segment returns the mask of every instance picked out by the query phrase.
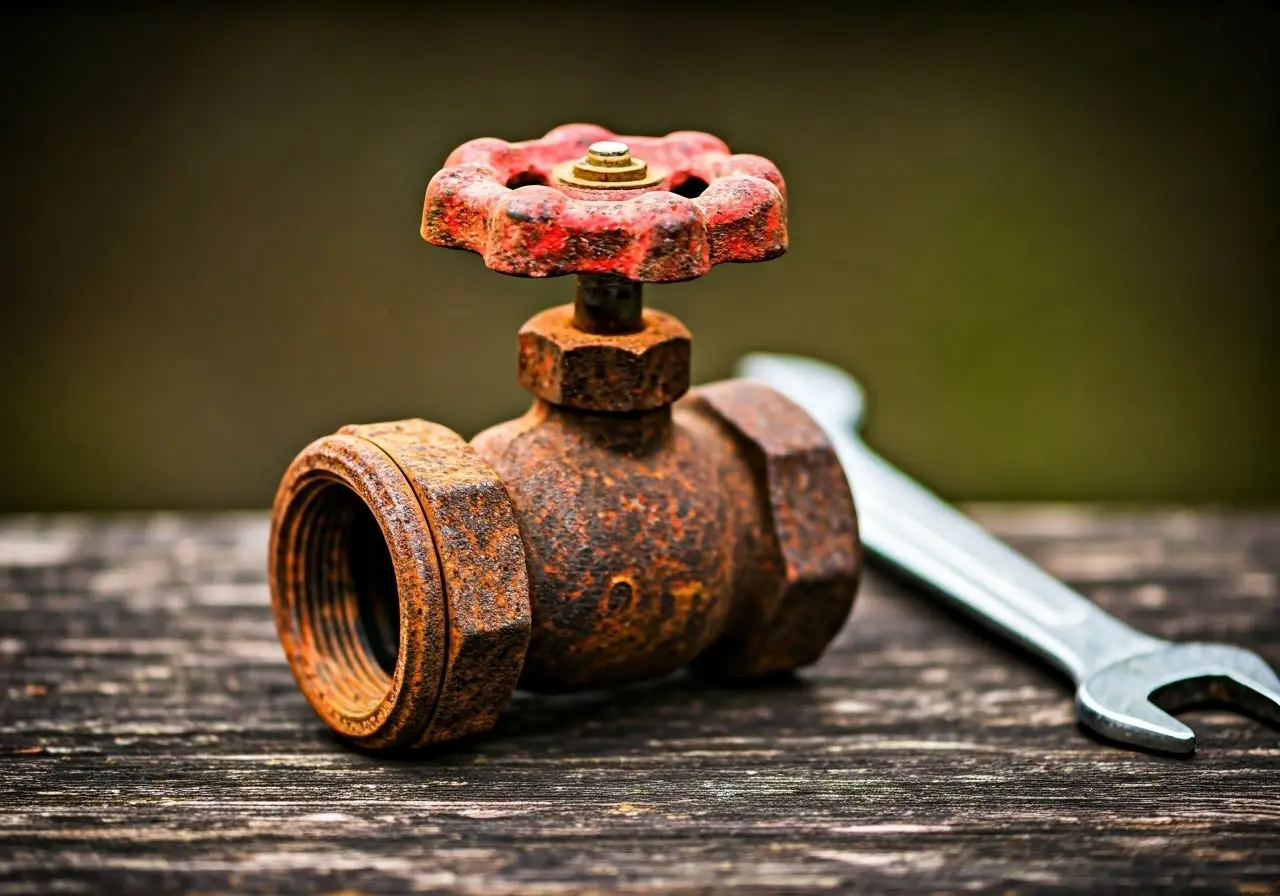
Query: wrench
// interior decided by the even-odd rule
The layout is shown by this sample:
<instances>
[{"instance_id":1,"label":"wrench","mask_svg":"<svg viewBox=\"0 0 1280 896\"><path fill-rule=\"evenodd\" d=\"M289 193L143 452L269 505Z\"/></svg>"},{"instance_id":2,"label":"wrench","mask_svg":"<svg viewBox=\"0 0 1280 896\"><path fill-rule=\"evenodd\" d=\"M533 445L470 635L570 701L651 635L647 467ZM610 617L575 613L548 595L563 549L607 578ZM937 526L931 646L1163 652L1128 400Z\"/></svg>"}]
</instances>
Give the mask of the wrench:
<instances>
[{"instance_id":1,"label":"wrench","mask_svg":"<svg viewBox=\"0 0 1280 896\"><path fill-rule=\"evenodd\" d=\"M953 605L1034 652L1070 676L1076 687L1075 706L1081 724L1119 745L1187 755L1195 750L1195 732L1168 712L1211 699L1227 703L1273 724L1280 723L1280 679L1259 655L1231 645L1208 643L1172 643L1143 634L1112 616L1017 553L878 456L856 434L866 408L862 389L852 377L833 366L805 357L756 353L743 357L736 373L773 387L806 409L831 438L855 495L863 544L871 557L922 582Z\"/></svg>"}]
</instances>

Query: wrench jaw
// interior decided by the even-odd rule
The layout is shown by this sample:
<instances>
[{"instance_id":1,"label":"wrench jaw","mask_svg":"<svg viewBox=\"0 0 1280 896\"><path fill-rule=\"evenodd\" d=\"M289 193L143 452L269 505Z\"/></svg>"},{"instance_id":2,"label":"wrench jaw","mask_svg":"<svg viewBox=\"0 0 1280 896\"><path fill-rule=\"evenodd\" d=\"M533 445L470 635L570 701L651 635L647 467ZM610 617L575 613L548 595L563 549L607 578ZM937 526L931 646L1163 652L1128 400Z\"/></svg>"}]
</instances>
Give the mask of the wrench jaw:
<instances>
[{"instance_id":1,"label":"wrench jaw","mask_svg":"<svg viewBox=\"0 0 1280 896\"><path fill-rule=\"evenodd\" d=\"M1132 660L1125 660L1103 668L1084 681L1076 691L1077 716L1082 725L1105 739L1129 746L1185 756L1194 752L1196 739L1192 729L1152 702L1151 696L1153 688L1128 667Z\"/></svg>"},{"instance_id":2,"label":"wrench jaw","mask_svg":"<svg viewBox=\"0 0 1280 896\"><path fill-rule=\"evenodd\" d=\"M1227 645L1194 643L1168 646L1109 664L1083 680L1076 693L1077 716L1083 725L1108 740L1135 747L1185 756L1195 751L1196 738L1192 729L1169 714L1174 711L1208 703L1230 706L1271 725L1280 725L1280 678L1257 654Z\"/></svg>"},{"instance_id":3,"label":"wrench jaw","mask_svg":"<svg viewBox=\"0 0 1280 896\"><path fill-rule=\"evenodd\" d=\"M1034 648L1077 677L1076 712L1083 726L1119 745L1183 755L1195 752L1196 734L1169 712L1204 703L1225 704L1280 728L1280 679L1262 659L1249 651L1221 644L1172 644L1145 636L1121 624L985 534L871 452L853 436L863 421L867 401L858 383L840 368L805 356L753 353L739 360L736 375L761 381L803 406L832 439L858 501L863 544L872 558L934 586L937 593L1016 641ZM975 572L986 586L977 602L972 589L954 587L957 577L972 579ZM892 520L911 533L904 552L903 538L887 524ZM1064 635L1080 650L1064 650ZM965 563L954 561L957 549L965 553ZM850 471L862 459L857 476ZM940 553L952 559L937 563Z\"/></svg>"}]
</instances>

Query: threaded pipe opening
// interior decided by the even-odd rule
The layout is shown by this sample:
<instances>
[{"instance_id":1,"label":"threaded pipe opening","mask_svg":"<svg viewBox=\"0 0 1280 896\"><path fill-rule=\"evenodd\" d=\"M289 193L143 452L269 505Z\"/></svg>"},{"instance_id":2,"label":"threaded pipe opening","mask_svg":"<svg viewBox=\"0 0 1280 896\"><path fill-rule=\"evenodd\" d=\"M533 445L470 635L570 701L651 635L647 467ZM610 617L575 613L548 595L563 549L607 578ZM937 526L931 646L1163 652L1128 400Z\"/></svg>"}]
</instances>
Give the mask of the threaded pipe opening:
<instances>
[{"instance_id":1,"label":"threaded pipe opening","mask_svg":"<svg viewBox=\"0 0 1280 896\"><path fill-rule=\"evenodd\" d=\"M295 532L294 555L299 565L293 598L296 630L310 633L311 651L308 662L336 708L348 716L358 716L372 712L390 690L400 648L400 621L399 598L391 555L376 517L362 499L343 482L327 479L314 482L299 504L302 510Z\"/></svg>"}]
</instances>

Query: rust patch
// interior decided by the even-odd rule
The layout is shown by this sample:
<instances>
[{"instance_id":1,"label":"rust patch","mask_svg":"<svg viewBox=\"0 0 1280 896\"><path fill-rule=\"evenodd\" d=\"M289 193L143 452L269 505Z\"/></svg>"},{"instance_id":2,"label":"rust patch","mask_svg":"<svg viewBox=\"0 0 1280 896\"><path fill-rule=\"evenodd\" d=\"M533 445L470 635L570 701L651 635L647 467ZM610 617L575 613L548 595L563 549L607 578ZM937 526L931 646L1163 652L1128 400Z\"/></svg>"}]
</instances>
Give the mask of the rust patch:
<instances>
[{"instance_id":1,"label":"rust patch","mask_svg":"<svg viewBox=\"0 0 1280 896\"><path fill-rule=\"evenodd\" d=\"M515 689L530 635L530 612L525 554L510 501L500 478L460 436L445 427L418 418L396 422L344 427L341 432L359 435L385 451L407 475L429 523L443 578L447 612L447 657L437 705L429 725L418 738L418 745L460 737L490 728Z\"/></svg>"},{"instance_id":2,"label":"rust patch","mask_svg":"<svg viewBox=\"0 0 1280 896\"><path fill-rule=\"evenodd\" d=\"M670 404L688 391L690 379L691 337L687 329L672 316L650 309L643 313L643 328L633 333L605 334L586 333L574 325L574 305L563 305L535 314L519 331L518 377L522 386L532 394L554 404L585 410L620 412L649 410Z\"/></svg>"},{"instance_id":3,"label":"rust patch","mask_svg":"<svg viewBox=\"0 0 1280 896\"><path fill-rule=\"evenodd\" d=\"M536 401L526 416L483 432L472 441L507 483L529 556L533 632L521 686L541 692L596 687L666 674L692 662L704 673L722 679L752 678L813 663L838 632L851 608L862 566L853 503L844 473L823 433L804 411L771 388L744 380L702 387L674 406L634 415L596 414Z\"/></svg>"},{"instance_id":4,"label":"rust patch","mask_svg":"<svg viewBox=\"0 0 1280 896\"><path fill-rule=\"evenodd\" d=\"M796 668L814 662L839 631L851 609L863 565L853 500L842 466L824 433L805 411L769 386L745 380L730 380L699 388L687 401L717 419L732 436L739 456L752 473L755 493L763 506L759 537L739 570L740 603L725 637L697 663L702 672L718 678L747 678Z\"/></svg>"},{"instance_id":5,"label":"rust patch","mask_svg":"<svg viewBox=\"0 0 1280 896\"><path fill-rule=\"evenodd\" d=\"M430 530L416 495L401 469L379 447L352 435L330 435L310 444L287 469L275 499L269 552L269 574L276 625L294 677L314 710L337 733L363 746L376 749L408 746L428 724L443 675L445 652L445 610L443 584ZM390 582L380 573L365 576L358 557L368 548L367 525L371 518L380 532L393 574ZM386 625L375 625L374 616L394 601L398 634L393 666L370 643L376 632L391 628L384 611L379 617Z\"/></svg>"},{"instance_id":6,"label":"rust patch","mask_svg":"<svg viewBox=\"0 0 1280 896\"><path fill-rule=\"evenodd\" d=\"M316 711L339 733L369 748L413 747L463 736L490 727L515 688L529 635L528 587L523 548L505 489L496 475L457 434L424 420L346 427L306 448L284 476L273 517L271 580L278 628L296 679ZM393 580L359 569L380 546L358 536L362 515L375 521L390 556ZM378 611L390 605L396 606L394 627Z\"/></svg>"},{"instance_id":7,"label":"rust patch","mask_svg":"<svg viewBox=\"0 0 1280 896\"><path fill-rule=\"evenodd\" d=\"M695 416L665 408L633 415L610 415L581 412L536 400L527 416L480 433L472 442L506 482L525 542L529 566L534 628L520 686L539 692L604 686L654 677L684 666L719 636L730 608L734 550L720 478L722 455L713 429Z\"/></svg>"}]
</instances>

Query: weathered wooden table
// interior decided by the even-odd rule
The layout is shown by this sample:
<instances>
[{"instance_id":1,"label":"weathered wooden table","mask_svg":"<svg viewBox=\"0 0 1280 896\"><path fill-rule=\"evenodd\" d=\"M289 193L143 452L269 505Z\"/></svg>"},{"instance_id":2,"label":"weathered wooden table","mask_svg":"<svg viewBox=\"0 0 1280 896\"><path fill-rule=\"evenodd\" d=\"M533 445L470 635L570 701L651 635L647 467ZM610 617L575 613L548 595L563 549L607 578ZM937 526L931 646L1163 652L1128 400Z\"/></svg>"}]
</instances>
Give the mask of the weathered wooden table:
<instances>
[{"instance_id":1,"label":"weathered wooden table","mask_svg":"<svg viewBox=\"0 0 1280 896\"><path fill-rule=\"evenodd\" d=\"M1280 733L1221 710L1187 714L1201 735L1200 752L1186 760L1127 752L1097 743L1076 728L1065 683L918 596L872 575L836 648L792 685L750 690L713 689L684 678L613 693L557 698L518 696L494 735L429 758L391 761L358 754L334 740L313 716L287 672L271 623L263 571L266 521L259 515L13 518L0 522L0 892L435 891L497 892L883 889L996 892L1177 885L1212 892L1275 893L1280 882ZM1018 547L1122 617L1163 637L1236 641L1280 663L1280 515L1104 514L1082 510L985 508L976 515Z\"/></svg>"}]
</instances>

